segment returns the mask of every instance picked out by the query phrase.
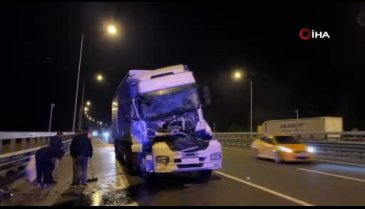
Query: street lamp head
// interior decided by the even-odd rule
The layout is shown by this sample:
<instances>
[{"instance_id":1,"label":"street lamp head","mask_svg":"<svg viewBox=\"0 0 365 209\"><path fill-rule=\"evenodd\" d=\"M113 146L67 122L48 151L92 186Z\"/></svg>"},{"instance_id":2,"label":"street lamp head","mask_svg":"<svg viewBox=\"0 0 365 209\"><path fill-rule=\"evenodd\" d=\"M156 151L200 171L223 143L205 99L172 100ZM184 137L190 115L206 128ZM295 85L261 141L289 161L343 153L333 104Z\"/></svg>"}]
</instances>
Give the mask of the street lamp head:
<instances>
[{"instance_id":1,"label":"street lamp head","mask_svg":"<svg viewBox=\"0 0 365 209\"><path fill-rule=\"evenodd\" d=\"M88 107L85 107L84 110L86 112L89 110Z\"/></svg>"},{"instance_id":2,"label":"street lamp head","mask_svg":"<svg viewBox=\"0 0 365 209\"><path fill-rule=\"evenodd\" d=\"M90 100L89 102L88 100L86 103L87 106L90 106L91 104Z\"/></svg>"},{"instance_id":3,"label":"street lamp head","mask_svg":"<svg viewBox=\"0 0 365 209\"><path fill-rule=\"evenodd\" d=\"M117 33L117 29L115 25L109 25L107 28L108 33L112 35L115 35Z\"/></svg>"},{"instance_id":4,"label":"street lamp head","mask_svg":"<svg viewBox=\"0 0 365 209\"><path fill-rule=\"evenodd\" d=\"M96 77L97 82L98 81L102 81L104 79L102 75L100 74L99 73Z\"/></svg>"},{"instance_id":5,"label":"street lamp head","mask_svg":"<svg viewBox=\"0 0 365 209\"><path fill-rule=\"evenodd\" d=\"M232 76L234 80L241 80L243 76L241 71L240 70L236 70L233 74Z\"/></svg>"}]
</instances>

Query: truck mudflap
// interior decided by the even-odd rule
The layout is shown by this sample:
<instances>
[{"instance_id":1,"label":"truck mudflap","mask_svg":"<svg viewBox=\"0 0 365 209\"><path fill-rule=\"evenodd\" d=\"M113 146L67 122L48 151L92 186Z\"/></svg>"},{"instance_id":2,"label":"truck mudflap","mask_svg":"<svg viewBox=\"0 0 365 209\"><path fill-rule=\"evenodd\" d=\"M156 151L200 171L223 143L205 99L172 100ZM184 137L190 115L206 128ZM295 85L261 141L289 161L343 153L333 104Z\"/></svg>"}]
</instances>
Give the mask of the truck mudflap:
<instances>
[{"instance_id":1,"label":"truck mudflap","mask_svg":"<svg viewBox=\"0 0 365 209\"><path fill-rule=\"evenodd\" d=\"M186 152L177 151L173 152L165 142L159 142L154 144L152 148L152 153L146 156L147 166L146 170L149 172L161 173L180 172L194 171L205 170L214 170L222 168L222 153L221 144L216 140L214 139L209 141L209 145L206 149L202 150L194 151L184 151Z\"/></svg>"}]
</instances>

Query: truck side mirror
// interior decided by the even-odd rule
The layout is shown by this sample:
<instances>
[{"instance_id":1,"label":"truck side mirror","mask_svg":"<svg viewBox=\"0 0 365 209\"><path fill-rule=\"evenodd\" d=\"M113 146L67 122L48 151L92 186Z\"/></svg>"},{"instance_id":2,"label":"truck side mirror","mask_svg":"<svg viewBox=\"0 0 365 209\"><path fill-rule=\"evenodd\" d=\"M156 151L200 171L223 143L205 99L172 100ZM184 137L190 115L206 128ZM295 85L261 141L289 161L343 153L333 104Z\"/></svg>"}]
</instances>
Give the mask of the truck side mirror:
<instances>
[{"instance_id":1,"label":"truck side mirror","mask_svg":"<svg viewBox=\"0 0 365 209\"><path fill-rule=\"evenodd\" d=\"M200 86L199 89L199 96L201 103L203 107L210 105L211 103L209 88L208 86Z\"/></svg>"}]
</instances>

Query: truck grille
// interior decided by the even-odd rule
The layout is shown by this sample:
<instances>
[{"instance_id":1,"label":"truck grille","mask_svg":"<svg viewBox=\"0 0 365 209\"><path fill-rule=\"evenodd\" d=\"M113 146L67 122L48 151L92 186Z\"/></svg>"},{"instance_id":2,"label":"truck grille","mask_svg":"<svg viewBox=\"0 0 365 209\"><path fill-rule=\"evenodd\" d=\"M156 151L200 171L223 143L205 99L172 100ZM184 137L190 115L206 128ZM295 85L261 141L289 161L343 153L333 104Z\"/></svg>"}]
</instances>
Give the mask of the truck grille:
<instances>
[{"instance_id":1,"label":"truck grille","mask_svg":"<svg viewBox=\"0 0 365 209\"><path fill-rule=\"evenodd\" d=\"M198 163L200 164L189 164L181 165L177 165L178 168L187 168L202 167L203 165L203 163Z\"/></svg>"},{"instance_id":2,"label":"truck grille","mask_svg":"<svg viewBox=\"0 0 365 209\"><path fill-rule=\"evenodd\" d=\"M177 163L181 163L181 159L174 159L174 162ZM199 157L199 161L203 161L201 162L205 161L205 157Z\"/></svg>"}]
</instances>

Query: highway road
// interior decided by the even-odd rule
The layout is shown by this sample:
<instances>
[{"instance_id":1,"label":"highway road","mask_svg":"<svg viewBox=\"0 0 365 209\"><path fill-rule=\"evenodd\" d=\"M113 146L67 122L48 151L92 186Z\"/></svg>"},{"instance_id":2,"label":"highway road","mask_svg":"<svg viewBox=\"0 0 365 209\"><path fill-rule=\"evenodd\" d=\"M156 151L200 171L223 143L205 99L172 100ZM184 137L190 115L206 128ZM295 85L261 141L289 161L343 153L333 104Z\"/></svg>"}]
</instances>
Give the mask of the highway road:
<instances>
[{"instance_id":1,"label":"highway road","mask_svg":"<svg viewBox=\"0 0 365 209\"><path fill-rule=\"evenodd\" d=\"M269 160L260 160L254 159L248 150L229 148L224 148L223 159L223 168L215 172L209 182L201 182L192 175L185 174L160 176L155 184L147 186L141 178L128 175L114 158L114 147L99 140L94 140L95 155L92 163L98 182L92 182L85 188L70 188L71 178L71 158L66 156L61 163L61 173L59 183L49 189L39 189L23 180L18 180L11 185L14 196L8 200L1 202L0 205L137 205L276 205L365 205L365 165L359 164L349 164L338 162L317 161L311 164L303 163L277 164Z\"/></svg>"}]
</instances>

